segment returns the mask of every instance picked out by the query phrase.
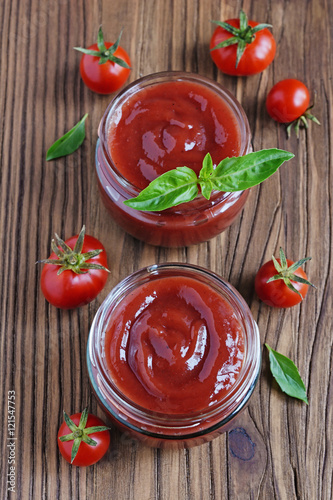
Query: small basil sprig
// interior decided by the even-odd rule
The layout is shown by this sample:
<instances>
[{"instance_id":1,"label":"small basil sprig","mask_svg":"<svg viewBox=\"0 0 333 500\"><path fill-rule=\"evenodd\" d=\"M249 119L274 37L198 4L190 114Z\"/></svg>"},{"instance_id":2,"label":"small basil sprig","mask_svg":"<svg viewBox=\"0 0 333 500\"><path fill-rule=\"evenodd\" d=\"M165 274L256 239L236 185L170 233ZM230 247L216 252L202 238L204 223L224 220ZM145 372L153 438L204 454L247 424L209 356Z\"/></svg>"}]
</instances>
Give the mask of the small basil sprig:
<instances>
[{"instance_id":1,"label":"small basil sprig","mask_svg":"<svg viewBox=\"0 0 333 500\"><path fill-rule=\"evenodd\" d=\"M79 148L83 142L85 138L85 121L89 114L85 114L81 120L70 130L64 135L60 138L49 148L47 152L46 159L48 161L64 156L71 154Z\"/></svg>"},{"instance_id":2,"label":"small basil sprig","mask_svg":"<svg viewBox=\"0 0 333 500\"><path fill-rule=\"evenodd\" d=\"M297 368L291 359L279 353L266 344L265 344L269 352L270 367L272 374L279 385L282 391L290 396L301 400L308 404L305 386L300 376Z\"/></svg>"},{"instance_id":3,"label":"small basil sprig","mask_svg":"<svg viewBox=\"0 0 333 500\"><path fill-rule=\"evenodd\" d=\"M225 158L214 169L212 158L208 152L205 157L198 177L193 170L185 166L168 171L153 180L137 197L124 201L126 205L136 210L153 211L161 211L176 205L193 200L198 194L200 185L202 195L209 200L212 191L232 192L245 190L262 182L272 175L286 161L294 157L292 153L277 149L266 149L239 157Z\"/></svg>"}]
</instances>

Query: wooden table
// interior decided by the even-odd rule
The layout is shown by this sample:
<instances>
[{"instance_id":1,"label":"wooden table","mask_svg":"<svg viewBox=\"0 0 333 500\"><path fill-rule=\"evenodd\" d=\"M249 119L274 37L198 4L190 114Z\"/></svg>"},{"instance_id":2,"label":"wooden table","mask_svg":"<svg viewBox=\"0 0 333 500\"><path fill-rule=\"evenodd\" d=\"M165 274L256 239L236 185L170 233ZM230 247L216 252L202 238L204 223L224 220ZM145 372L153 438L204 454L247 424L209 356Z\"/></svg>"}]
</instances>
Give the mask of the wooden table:
<instances>
[{"instance_id":1,"label":"wooden table","mask_svg":"<svg viewBox=\"0 0 333 500\"><path fill-rule=\"evenodd\" d=\"M264 1L222 2L215 0L77 1L4 0L0 5L1 34L0 125L1 177L1 385L1 498L7 498L9 459L15 457L15 493L8 498L145 500L152 499L290 499L329 500L333 497L332 316L332 129L332 26L333 4L327 0ZM294 360L307 387L310 406L287 397L278 389L269 372L267 352L263 346L263 365L260 379L247 410L239 417L234 430L207 444L188 450L173 451L150 449L113 430L112 443L106 458L91 468L74 468L62 459L57 448L56 436L64 409L71 414L87 406L102 417L89 385L86 364L86 341L95 312L112 287L131 272L151 263L177 260L207 267L231 282L243 294L259 326L261 340ZM91 93L79 78L80 55L71 48L93 44L101 23L108 39L115 40L123 26L122 46L128 50L133 63L130 81L150 73L167 70L189 70L214 79L226 86L241 102L249 118L254 148L278 147L292 151L296 157L262 185L252 189L244 211L228 231L209 242L187 248L169 249L149 246L130 237L110 219L100 199L95 175L94 158L98 124L111 97ZM38 287L42 268L34 262L48 256L54 232L66 238L78 232L83 225L105 244L112 273L103 292L90 305L71 311L58 310L47 303ZM242 6L252 19L272 23L278 51L274 63L261 74L247 78L229 77L218 72L209 55L208 44L214 28L209 20L236 17ZM289 258L314 257L305 268L317 291L311 290L302 304L288 310L273 309L259 302L254 292L254 277L261 264L277 253L281 245ZM322 125L310 124L309 129L287 140L284 126L278 126L265 112L265 97L274 83L289 76L302 79L316 96L315 113ZM45 162L46 149L84 115L88 113L86 141L77 153L54 162ZM9 448L7 400L15 392L15 447Z\"/></svg>"}]
</instances>

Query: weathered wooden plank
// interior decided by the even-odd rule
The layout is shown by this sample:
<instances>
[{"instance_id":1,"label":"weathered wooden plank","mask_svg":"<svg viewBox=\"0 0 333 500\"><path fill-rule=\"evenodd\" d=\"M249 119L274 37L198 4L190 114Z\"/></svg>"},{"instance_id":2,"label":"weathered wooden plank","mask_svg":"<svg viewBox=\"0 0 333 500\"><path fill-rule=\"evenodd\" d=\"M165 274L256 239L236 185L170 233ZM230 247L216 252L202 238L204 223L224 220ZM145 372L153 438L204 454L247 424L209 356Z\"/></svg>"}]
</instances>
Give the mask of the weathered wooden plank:
<instances>
[{"instance_id":1,"label":"weathered wooden plank","mask_svg":"<svg viewBox=\"0 0 333 500\"><path fill-rule=\"evenodd\" d=\"M332 220L332 41L330 20L333 6L328 0L257 2L248 0L227 5L217 0L159 0L98 2L18 0L0 3L0 173L0 252L2 256L0 301L1 321L0 354L1 459L0 498L7 497L8 447L7 409L8 391L15 391L16 483L17 498L61 499L66 498L126 500L166 499L331 499L333 494L332 469ZM182 261L208 267L230 281L245 297L259 326L261 340L294 359L308 388L309 407L280 393L269 372L267 353L263 347L263 367L259 383L247 409L228 434L200 447L186 451L150 449L113 430L112 446L100 464L84 470L69 466L59 455L55 437L62 418L62 411L75 412L86 406L103 417L89 387L85 356L89 327L99 305L112 287L130 273L149 264L165 261ZM134 62L130 81L155 71L172 70L194 71L217 80L237 96L248 115L255 149L275 146L293 151L295 158L261 186L252 189L244 211L230 229L210 242L179 249L154 248L131 238L111 221L99 198L94 169L97 128L110 97L96 95L84 86L79 74L80 55L71 48L93 44L100 23L109 39L115 39L124 26L122 42ZM106 288L92 304L75 311L59 311L46 303L39 288L40 268L34 262L49 255L51 239L55 231L65 238L79 231L83 224L106 245L111 272ZM260 75L239 79L223 75L214 67L207 50L213 27L209 20L235 17L242 6L255 20L272 22L278 53L272 66ZM314 258L305 268L318 291L310 290L303 304L291 310L275 310L258 302L253 287L255 272L281 245L293 260L309 255ZM266 94L275 81L292 76L304 80L316 97L315 113L322 125L310 124L308 132L287 141L284 127L270 120L265 109ZM77 154L46 164L45 153L52 142L72 126L88 111L87 138Z\"/></svg>"}]
</instances>

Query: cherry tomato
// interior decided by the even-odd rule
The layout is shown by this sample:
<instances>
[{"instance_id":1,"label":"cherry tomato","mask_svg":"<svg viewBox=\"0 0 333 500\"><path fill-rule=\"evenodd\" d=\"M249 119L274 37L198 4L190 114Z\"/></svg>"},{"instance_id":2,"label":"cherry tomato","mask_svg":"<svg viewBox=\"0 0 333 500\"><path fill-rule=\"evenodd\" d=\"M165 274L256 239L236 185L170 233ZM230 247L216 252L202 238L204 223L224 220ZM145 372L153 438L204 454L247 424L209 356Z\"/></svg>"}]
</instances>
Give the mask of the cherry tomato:
<instances>
[{"instance_id":1,"label":"cherry tomato","mask_svg":"<svg viewBox=\"0 0 333 500\"><path fill-rule=\"evenodd\" d=\"M110 444L110 434L108 428L100 418L91 414L86 409L81 413L76 413L70 417L64 412L64 421L59 429L57 441L60 452L67 462L77 466L87 466L92 465L99 461L106 453Z\"/></svg>"},{"instance_id":2,"label":"cherry tomato","mask_svg":"<svg viewBox=\"0 0 333 500\"><path fill-rule=\"evenodd\" d=\"M213 34L210 41L210 53L213 60L217 67L224 73L237 76L246 76L255 74L261 72L269 66L275 57L276 47L275 39L270 31L265 26L253 21L248 21L242 10L241 12L240 19L230 19L222 23L216 22L218 25ZM220 44L228 44L231 37L235 37L235 44L224 46L220 48L213 49ZM240 32L235 34L226 29L228 24L231 28L235 28ZM243 52L237 64L237 51ZM238 48L240 42L244 50ZM258 26L263 27L257 32ZM255 31L251 31L254 27Z\"/></svg>"},{"instance_id":3,"label":"cherry tomato","mask_svg":"<svg viewBox=\"0 0 333 500\"><path fill-rule=\"evenodd\" d=\"M255 278L255 290L260 300L272 307L287 308L295 305L301 302L307 293L309 285L314 286L307 279L306 273L299 267L310 258L306 258L296 262L286 259L282 249L280 247L280 260L273 257L260 268Z\"/></svg>"},{"instance_id":4,"label":"cherry tomato","mask_svg":"<svg viewBox=\"0 0 333 500\"><path fill-rule=\"evenodd\" d=\"M95 238L86 234L84 225L79 235L73 236L64 242L56 234L56 240L52 242L52 246L53 252L48 259L40 261L45 264L41 275L41 288L46 300L56 307L64 309L70 309L84 305L92 301L101 291L105 285L108 275L106 252L102 244Z\"/></svg>"},{"instance_id":5,"label":"cherry tomato","mask_svg":"<svg viewBox=\"0 0 333 500\"><path fill-rule=\"evenodd\" d=\"M273 119L281 123L290 123L302 116L309 107L310 99L310 95L306 86L300 81L296 79L286 79L280 81L273 86L268 95L266 101L266 107L269 114Z\"/></svg>"},{"instance_id":6,"label":"cherry tomato","mask_svg":"<svg viewBox=\"0 0 333 500\"><path fill-rule=\"evenodd\" d=\"M118 39L114 44L109 42L104 42L103 34L100 27L98 38L98 42L92 45L87 49L79 48L75 48L83 53L80 64L80 73L83 80L87 87L96 93L105 94L109 94L116 91L125 83L129 76L131 63L130 59L127 53L119 44L121 33Z\"/></svg>"}]
</instances>

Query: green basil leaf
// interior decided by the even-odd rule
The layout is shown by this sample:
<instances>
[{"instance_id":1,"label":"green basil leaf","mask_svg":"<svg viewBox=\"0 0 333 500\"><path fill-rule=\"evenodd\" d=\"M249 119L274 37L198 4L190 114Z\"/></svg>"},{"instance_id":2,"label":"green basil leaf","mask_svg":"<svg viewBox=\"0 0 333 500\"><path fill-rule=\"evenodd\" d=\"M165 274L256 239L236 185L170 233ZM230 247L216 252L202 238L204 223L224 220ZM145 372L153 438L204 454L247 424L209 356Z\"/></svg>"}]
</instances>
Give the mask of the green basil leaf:
<instances>
[{"instance_id":1,"label":"green basil leaf","mask_svg":"<svg viewBox=\"0 0 333 500\"><path fill-rule=\"evenodd\" d=\"M295 156L291 153L283 150L275 149L269 149L251 153L244 156L238 157L226 158L219 163L211 176L211 180L213 184L214 189L229 192L245 190L262 182L275 173L284 161L288 161Z\"/></svg>"},{"instance_id":2,"label":"green basil leaf","mask_svg":"<svg viewBox=\"0 0 333 500\"><path fill-rule=\"evenodd\" d=\"M205 180L213 173L214 169L212 158L210 154L208 152L204 158L202 167L200 171L200 175L199 179L201 180Z\"/></svg>"},{"instance_id":3,"label":"green basil leaf","mask_svg":"<svg viewBox=\"0 0 333 500\"><path fill-rule=\"evenodd\" d=\"M212 183L210 179L204 180L200 180L199 178L199 182L201 190L202 195L208 200L210 199L210 196L213 189L213 187Z\"/></svg>"},{"instance_id":4,"label":"green basil leaf","mask_svg":"<svg viewBox=\"0 0 333 500\"><path fill-rule=\"evenodd\" d=\"M191 169L184 166L166 172L152 181L137 197L124 201L124 204L134 209L148 211L160 211L192 200L198 195L198 179L196 173Z\"/></svg>"},{"instance_id":5,"label":"green basil leaf","mask_svg":"<svg viewBox=\"0 0 333 500\"><path fill-rule=\"evenodd\" d=\"M193 200L198 193L198 184L200 184L202 195L209 200L212 190L229 192L245 190L262 182L275 172L283 162L291 159L294 155L286 151L275 149L267 149L240 157L227 158L221 161L215 169L209 153L205 156L199 178L193 170L187 167L178 167L163 174L150 183L137 197L123 202L128 206L137 210L154 211L159 211Z\"/></svg>"},{"instance_id":6,"label":"green basil leaf","mask_svg":"<svg viewBox=\"0 0 333 500\"><path fill-rule=\"evenodd\" d=\"M213 186L211 182L210 177L214 170L214 167L211 155L207 153L203 161L203 165L200 171L199 182L201 190L202 195L208 200L210 199L210 196L213 189Z\"/></svg>"},{"instance_id":7,"label":"green basil leaf","mask_svg":"<svg viewBox=\"0 0 333 500\"><path fill-rule=\"evenodd\" d=\"M64 135L60 138L49 148L47 152L46 159L48 161L64 156L71 154L79 148L83 142L85 138L85 121L89 114L85 114L83 118L70 130Z\"/></svg>"},{"instance_id":8,"label":"green basil leaf","mask_svg":"<svg viewBox=\"0 0 333 500\"><path fill-rule=\"evenodd\" d=\"M273 375L283 392L284 392L290 396L301 400L308 404L305 386L300 376L297 368L291 359L275 351L269 346L265 344L269 352L270 368Z\"/></svg>"}]
</instances>

